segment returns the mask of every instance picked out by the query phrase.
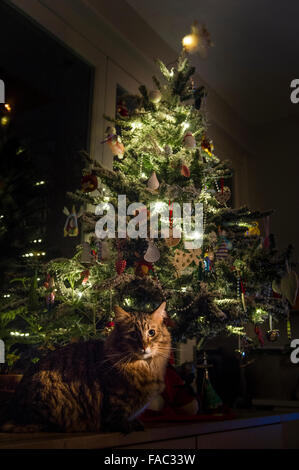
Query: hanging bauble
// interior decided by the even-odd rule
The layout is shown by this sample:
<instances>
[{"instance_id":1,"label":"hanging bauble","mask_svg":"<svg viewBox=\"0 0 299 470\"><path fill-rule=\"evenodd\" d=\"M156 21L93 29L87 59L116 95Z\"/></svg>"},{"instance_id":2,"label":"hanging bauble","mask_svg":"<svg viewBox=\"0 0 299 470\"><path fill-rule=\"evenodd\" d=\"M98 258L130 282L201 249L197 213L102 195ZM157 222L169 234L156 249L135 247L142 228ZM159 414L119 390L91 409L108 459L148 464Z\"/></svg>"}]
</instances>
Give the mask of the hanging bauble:
<instances>
[{"instance_id":1,"label":"hanging bauble","mask_svg":"<svg viewBox=\"0 0 299 470\"><path fill-rule=\"evenodd\" d=\"M157 177L155 172L154 171L148 181L147 186L150 191L154 191L158 189L160 185L160 184Z\"/></svg>"},{"instance_id":2,"label":"hanging bauble","mask_svg":"<svg viewBox=\"0 0 299 470\"><path fill-rule=\"evenodd\" d=\"M121 275L124 271L126 267L126 263L127 264L126 260L118 260L115 265L116 269L118 275Z\"/></svg>"},{"instance_id":3,"label":"hanging bauble","mask_svg":"<svg viewBox=\"0 0 299 470\"><path fill-rule=\"evenodd\" d=\"M100 143L107 143L113 155L119 157L117 158L122 159L124 155L125 151L124 145L123 144L121 140L121 137L116 134L116 129L113 127L108 127L106 130L107 137Z\"/></svg>"},{"instance_id":4,"label":"hanging bauble","mask_svg":"<svg viewBox=\"0 0 299 470\"><path fill-rule=\"evenodd\" d=\"M184 147L188 149L197 147L196 146L196 141L194 137L191 132L187 132L184 137L183 141Z\"/></svg>"},{"instance_id":5,"label":"hanging bauble","mask_svg":"<svg viewBox=\"0 0 299 470\"><path fill-rule=\"evenodd\" d=\"M153 268L152 263L146 261L144 260L140 260L142 261L135 262L135 275L140 277L144 277L148 275L150 271L153 271Z\"/></svg>"},{"instance_id":6,"label":"hanging bauble","mask_svg":"<svg viewBox=\"0 0 299 470\"><path fill-rule=\"evenodd\" d=\"M149 94L149 100L154 104L158 104L161 100L162 96L160 90L151 90Z\"/></svg>"},{"instance_id":7,"label":"hanging bauble","mask_svg":"<svg viewBox=\"0 0 299 470\"><path fill-rule=\"evenodd\" d=\"M190 171L188 167L186 166L188 165L182 164L181 169L181 175L187 178L191 177L190 176Z\"/></svg>"},{"instance_id":8,"label":"hanging bauble","mask_svg":"<svg viewBox=\"0 0 299 470\"><path fill-rule=\"evenodd\" d=\"M91 173L82 177L81 181L82 191L86 193L92 192L98 188L98 180L96 175L94 171L91 172Z\"/></svg>"},{"instance_id":9,"label":"hanging bauble","mask_svg":"<svg viewBox=\"0 0 299 470\"><path fill-rule=\"evenodd\" d=\"M260 236L261 233L260 230L258 221L253 221L252 224L245 233L245 236Z\"/></svg>"},{"instance_id":10,"label":"hanging bauble","mask_svg":"<svg viewBox=\"0 0 299 470\"><path fill-rule=\"evenodd\" d=\"M267 331L267 337L268 341L273 342L277 341L279 339L280 335L280 331L277 329L273 330L271 330Z\"/></svg>"},{"instance_id":11,"label":"hanging bauble","mask_svg":"<svg viewBox=\"0 0 299 470\"><path fill-rule=\"evenodd\" d=\"M213 154L214 147L212 141L209 140L206 135L204 135L201 140L201 149L205 151L209 156L212 156Z\"/></svg>"},{"instance_id":12,"label":"hanging bauble","mask_svg":"<svg viewBox=\"0 0 299 470\"><path fill-rule=\"evenodd\" d=\"M150 241L148 247L148 248L144 256L144 260L150 263L154 263L158 261L160 258L160 252L156 245L154 245L154 243Z\"/></svg>"},{"instance_id":13,"label":"hanging bauble","mask_svg":"<svg viewBox=\"0 0 299 470\"><path fill-rule=\"evenodd\" d=\"M216 199L219 203L224 205L229 200L231 196L231 192L229 187L225 186L220 191L215 194L215 197Z\"/></svg>"}]
</instances>

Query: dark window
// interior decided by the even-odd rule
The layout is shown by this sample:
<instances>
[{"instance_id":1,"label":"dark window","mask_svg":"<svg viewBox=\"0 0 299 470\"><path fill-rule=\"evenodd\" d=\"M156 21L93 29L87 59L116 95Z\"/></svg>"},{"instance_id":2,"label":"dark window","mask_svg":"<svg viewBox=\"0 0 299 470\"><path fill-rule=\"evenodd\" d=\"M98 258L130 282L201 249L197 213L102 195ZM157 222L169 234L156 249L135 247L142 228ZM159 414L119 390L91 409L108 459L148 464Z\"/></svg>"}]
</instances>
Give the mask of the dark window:
<instances>
[{"instance_id":1,"label":"dark window","mask_svg":"<svg viewBox=\"0 0 299 470\"><path fill-rule=\"evenodd\" d=\"M75 245L80 242L80 237L64 239L63 230L66 217L62 212L64 205L71 209L72 201L66 197L66 192L75 190L80 187L82 163L78 150L89 148L89 135L94 68L20 12L5 3L1 2L0 9L0 77L6 84L6 100L12 107L12 120L15 132L20 140L25 141L34 157L38 177L46 181L46 197L47 215L45 223L46 243L48 257L73 254Z\"/></svg>"}]
</instances>

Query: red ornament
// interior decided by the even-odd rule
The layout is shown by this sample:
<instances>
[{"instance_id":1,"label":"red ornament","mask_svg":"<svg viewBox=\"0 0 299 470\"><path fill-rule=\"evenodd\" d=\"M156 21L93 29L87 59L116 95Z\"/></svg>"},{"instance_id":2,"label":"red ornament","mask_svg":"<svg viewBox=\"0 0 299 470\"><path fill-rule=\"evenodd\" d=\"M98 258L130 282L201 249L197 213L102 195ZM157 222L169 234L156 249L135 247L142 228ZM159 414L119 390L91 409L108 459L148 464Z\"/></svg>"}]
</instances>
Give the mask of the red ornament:
<instances>
[{"instance_id":1,"label":"red ornament","mask_svg":"<svg viewBox=\"0 0 299 470\"><path fill-rule=\"evenodd\" d=\"M89 270L86 270L81 273L81 277L83 277L82 283L84 286L87 282L89 278L90 273Z\"/></svg>"},{"instance_id":2,"label":"red ornament","mask_svg":"<svg viewBox=\"0 0 299 470\"><path fill-rule=\"evenodd\" d=\"M116 269L118 275L121 275L124 271L126 267L126 263L127 264L126 260L118 260L115 265Z\"/></svg>"},{"instance_id":3,"label":"red ornament","mask_svg":"<svg viewBox=\"0 0 299 470\"><path fill-rule=\"evenodd\" d=\"M188 167L184 164L181 167L181 174L187 178L191 177L190 176L190 171Z\"/></svg>"},{"instance_id":4,"label":"red ornament","mask_svg":"<svg viewBox=\"0 0 299 470\"><path fill-rule=\"evenodd\" d=\"M98 187L98 180L96 175L93 171L91 174L86 175L82 177L81 182L82 187L82 191L86 193L91 192L97 189Z\"/></svg>"}]
</instances>

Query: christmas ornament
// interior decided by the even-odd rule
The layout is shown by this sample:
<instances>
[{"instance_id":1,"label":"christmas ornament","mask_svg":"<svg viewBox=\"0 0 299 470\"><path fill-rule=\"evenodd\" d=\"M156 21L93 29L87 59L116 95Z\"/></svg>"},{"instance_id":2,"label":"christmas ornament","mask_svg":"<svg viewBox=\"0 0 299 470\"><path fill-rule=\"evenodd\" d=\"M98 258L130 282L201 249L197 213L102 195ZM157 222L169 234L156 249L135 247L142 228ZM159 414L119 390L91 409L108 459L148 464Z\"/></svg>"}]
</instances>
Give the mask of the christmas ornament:
<instances>
[{"instance_id":1,"label":"christmas ornament","mask_svg":"<svg viewBox=\"0 0 299 470\"><path fill-rule=\"evenodd\" d=\"M252 226L248 228L249 229L245 232L245 236L260 236L260 230L258 221L254 221L256 222L252 222Z\"/></svg>"},{"instance_id":2,"label":"christmas ornament","mask_svg":"<svg viewBox=\"0 0 299 470\"><path fill-rule=\"evenodd\" d=\"M127 262L125 261L127 260L123 260L119 259L116 263L115 265L116 269L118 275L121 275L124 271L126 267Z\"/></svg>"},{"instance_id":3,"label":"christmas ornament","mask_svg":"<svg viewBox=\"0 0 299 470\"><path fill-rule=\"evenodd\" d=\"M83 214L83 209L82 207L77 215L75 207L74 205L71 212L65 207L64 206L63 213L68 216L64 226L64 236L67 237L67 236L72 237L78 236L79 231L78 228L78 220Z\"/></svg>"},{"instance_id":4,"label":"christmas ornament","mask_svg":"<svg viewBox=\"0 0 299 470\"><path fill-rule=\"evenodd\" d=\"M195 148L196 146L196 141L194 137L191 132L187 132L184 137L183 141L184 147L188 149Z\"/></svg>"},{"instance_id":5,"label":"christmas ornament","mask_svg":"<svg viewBox=\"0 0 299 470\"><path fill-rule=\"evenodd\" d=\"M267 334L266 334L268 341L273 342L277 341L279 339L280 335L280 331L276 329L275 330L271 330L267 331Z\"/></svg>"},{"instance_id":6,"label":"christmas ornament","mask_svg":"<svg viewBox=\"0 0 299 470\"><path fill-rule=\"evenodd\" d=\"M184 270L190 265L194 262L197 266L199 265L201 252L202 252L201 248L193 250L190 250L186 252L182 250L176 249L174 253L174 257L172 262L176 270L176 275L177 277L181 277Z\"/></svg>"},{"instance_id":7,"label":"christmas ornament","mask_svg":"<svg viewBox=\"0 0 299 470\"><path fill-rule=\"evenodd\" d=\"M202 383L200 389L201 407L201 411L215 411L220 408L221 408L223 404L221 399L216 392L213 387L210 380L209 376L209 372L208 368L213 366L207 363L207 355L204 351L203 363L197 367L203 369L203 378Z\"/></svg>"},{"instance_id":8,"label":"christmas ornament","mask_svg":"<svg viewBox=\"0 0 299 470\"><path fill-rule=\"evenodd\" d=\"M207 274L208 273L212 271L212 267L214 258L214 254L212 250L207 250L204 254L203 264L204 266L204 270Z\"/></svg>"},{"instance_id":9,"label":"christmas ornament","mask_svg":"<svg viewBox=\"0 0 299 470\"><path fill-rule=\"evenodd\" d=\"M190 176L190 171L188 167L184 164L181 167L181 175L182 175L187 178L191 177Z\"/></svg>"},{"instance_id":10,"label":"christmas ornament","mask_svg":"<svg viewBox=\"0 0 299 470\"><path fill-rule=\"evenodd\" d=\"M160 184L157 177L155 172L154 171L149 179L147 184L148 190L153 191L157 190L159 188Z\"/></svg>"},{"instance_id":11,"label":"christmas ornament","mask_svg":"<svg viewBox=\"0 0 299 470\"><path fill-rule=\"evenodd\" d=\"M128 117L129 114L128 111L126 104L124 100L119 100L118 104L117 105L117 114L121 116L122 117Z\"/></svg>"},{"instance_id":12,"label":"christmas ornament","mask_svg":"<svg viewBox=\"0 0 299 470\"><path fill-rule=\"evenodd\" d=\"M220 238L220 243L217 248L215 252L216 259L225 259L228 255L228 251L232 249L232 243L224 236L226 235L221 235Z\"/></svg>"},{"instance_id":13,"label":"christmas ornament","mask_svg":"<svg viewBox=\"0 0 299 470\"><path fill-rule=\"evenodd\" d=\"M279 339L280 335L280 331L277 329L273 329L272 320L272 316L273 315L269 314L269 329L266 334L268 341L273 342L277 341Z\"/></svg>"},{"instance_id":14,"label":"christmas ornament","mask_svg":"<svg viewBox=\"0 0 299 470\"><path fill-rule=\"evenodd\" d=\"M90 275L90 271L88 270L84 270L86 271L82 271L81 275L82 281L82 285L86 285L86 284L88 281Z\"/></svg>"},{"instance_id":15,"label":"christmas ornament","mask_svg":"<svg viewBox=\"0 0 299 470\"><path fill-rule=\"evenodd\" d=\"M168 237L164 239L167 246L170 247L174 247L178 245L180 243L181 239L182 238L174 238L173 235L173 229L171 228L169 228L169 237Z\"/></svg>"},{"instance_id":16,"label":"christmas ornament","mask_svg":"<svg viewBox=\"0 0 299 470\"><path fill-rule=\"evenodd\" d=\"M153 271L153 268L152 263L146 261L144 260L140 260L142 261L135 262L135 275L140 277L144 277L148 275L150 271Z\"/></svg>"},{"instance_id":17,"label":"christmas ornament","mask_svg":"<svg viewBox=\"0 0 299 470\"><path fill-rule=\"evenodd\" d=\"M198 22L194 22L194 23L191 27L191 34L185 36L182 41L183 46L185 50L189 53L194 53L198 52L202 58L206 58L209 47L213 46L210 36L210 34L204 24L198 24Z\"/></svg>"},{"instance_id":18,"label":"christmas ornament","mask_svg":"<svg viewBox=\"0 0 299 470\"><path fill-rule=\"evenodd\" d=\"M162 97L161 92L158 90L151 90L149 94L149 99L153 104L157 104L161 101Z\"/></svg>"},{"instance_id":19,"label":"christmas ornament","mask_svg":"<svg viewBox=\"0 0 299 470\"><path fill-rule=\"evenodd\" d=\"M105 329L104 331L106 335L110 334L113 330L115 326L115 322L114 321L110 321L105 325Z\"/></svg>"},{"instance_id":20,"label":"christmas ornament","mask_svg":"<svg viewBox=\"0 0 299 470\"><path fill-rule=\"evenodd\" d=\"M98 187L98 182L96 174L92 171L90 174L83 176L81 180L81 184L82 188L81 188L84 193L88 193L93 191L97 189Z\"/></svg>"},{"instance_id":21,"label":"christmas ornament","mask_svg":"<svg viewBox=\"0 0 299 470\"><path fill-rule=\"evenodd\" d=\"M291 305L294 305L295 303L298 291L298 279L297 275L295 271L290 271L285 273L279 282L275 280L272 283L272 288L274 292L281 295L288 300Z\"/></svg>"},{"instance_id":22,"label":"christmas ornament","mask_svg":"<svg viewBox=\"0 0 299 470\"><path fill-rule=\"evenodd\" d=\"M120 160L124 157L125 149L120 137L116 133L116 129L113 127L108 127L106 130L107 137L100 143L107 143L113 155L117 156Z\"/></svg>"},{"instance_id":23,"label":"christmas ornament","mask_svg":"<svg viewBox=\"0 0 299 470\"><path fill-rule=\"evenodd\" d=\"M204 135L201 140L201 149L205 151L209 156L212 156L213 154L214 147L212 141L209 140L206 135Z\"/></svg>"},{"instance_id":24,"label":"christmas ornament","mask_svg":"<svg viewBox=\"0 0 299 470\"><path fill-rule=\"evenodd\" d=\"M229 200L231 196L231 192L229 187L225 186L220 190L220 191L215 194L215 197L218 202L223 205Z\"/></svg>"},{"instance_id":25,"label":"christmas ornament","mask_svg":"<svg viewBox=\"0 0 299 470\"><path fill-rule=\"evenodd\" d=\"M150 263L154 263L158 261L160 257L160 252L159 250L154 243L150 241L146 252L144 256L144 260Z\"/></svg>"},{"instance_id":26,"label":"christmas ornament","mask_svg":"<svg viewBox=\"0 0 299 470\"><path fill-rule=\"evenodd\" d=\"M47 291L45 301L46 299L46 304L49 310L54 304L55 298L55 283L54 278L49 275L51 274L47 274L46 280L44 283L44 287L45 287Z\"/></svg>"}]
</instances>

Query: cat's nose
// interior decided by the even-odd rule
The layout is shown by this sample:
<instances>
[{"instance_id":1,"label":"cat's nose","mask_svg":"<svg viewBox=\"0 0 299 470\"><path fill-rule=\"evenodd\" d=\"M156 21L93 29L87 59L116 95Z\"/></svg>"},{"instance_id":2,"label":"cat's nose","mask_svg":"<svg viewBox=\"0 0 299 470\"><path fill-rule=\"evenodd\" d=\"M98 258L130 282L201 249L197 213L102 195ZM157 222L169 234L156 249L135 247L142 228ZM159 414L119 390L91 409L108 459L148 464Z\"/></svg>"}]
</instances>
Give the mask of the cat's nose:
<instances>
[{"instance_id":1,"label":"cat's nose","mask_svg":"<svg viewBox=\"0 0 299 470\"><path fill-rule=\"evenodd\" d=\"M142 354L149 354L151 351L149 347L143 347L141 350Z\"/></svg>"}]
</instances>

